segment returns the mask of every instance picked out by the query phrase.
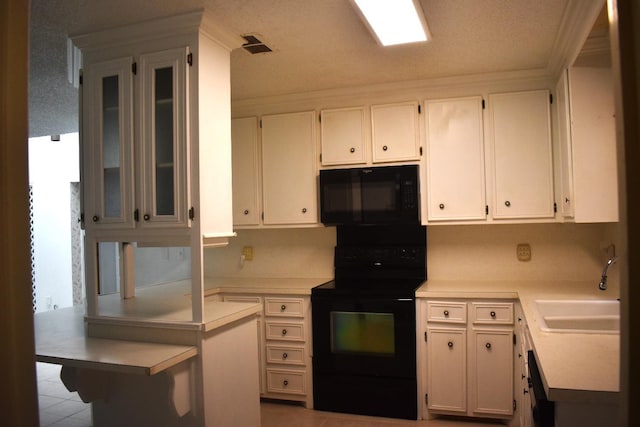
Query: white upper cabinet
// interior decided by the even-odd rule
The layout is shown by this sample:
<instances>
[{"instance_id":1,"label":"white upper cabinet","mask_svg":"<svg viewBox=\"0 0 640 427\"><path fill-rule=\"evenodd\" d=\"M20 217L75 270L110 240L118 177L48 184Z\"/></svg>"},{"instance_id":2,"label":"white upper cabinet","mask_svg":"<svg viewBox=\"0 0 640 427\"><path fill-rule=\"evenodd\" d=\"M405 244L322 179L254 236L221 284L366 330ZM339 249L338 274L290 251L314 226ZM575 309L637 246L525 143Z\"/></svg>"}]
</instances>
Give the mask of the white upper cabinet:
<instances>
[{"instance_id":1,"label":"white upper cabinet","mask_svg":"<svg viewBox=\"0 0 640 427\"><path fill-rule=\"evenodd\" d=\"M232 152L233 206L233 219L234 225L258 225L260 221L258 151L258 122L256 117L232 119Z\"/></svg>"},{"instance_id":2,"label":"white upper cabinet","mask_svg":"<svg viewBox=\"0 0 640 427\"><path fill-rule=\"evenodd\" d=\"M392 104L376 105L371 105L372 141L372 159L373 163L408 161L420 160L420 142L418 112L418 102L406 102Z\"/></svg>"},{"instance_id":3,"label":"white upper cabinet","mask_svg":"<svg viewBox=\"0 0 640 427\"><path fill-rule=\"evenodd\" d=\"M336 165L361 164L366 162L365 143L366 131L364 107L354 107L356 108L333 109L329 109L321 111L321 162L323 166Z\"/></svg>"},{"instance_id":4,"label":"white upper cabinet","mask_svg":"<svg viewBox=\"0 0 640 427\"><path fill-rule=\"evenodd\" d=\"M550 96L547 90L496 94L489 95L488 103L489 113L489 131L493 186L493 205L492 214L494 219L534 219L554 217L553 170L550 122Z\"/></svg>"},{"instance_id":5,"label":"white upper cabinet","mask_svg":"<svg viewBox=\"0 0 640 427\"><path fill-rule=\"evenodd\" d=\"M474 97L434 100L425 101L426 112L427 182L427 197L428 221L486 220L486 215L483 128L482 97Z\"/></svg>"},{"instance_id":6,"label":"white upper cabinet","mask_svg":"<svg viewBox=\"0 0 640 427\"><path fill-rule=\"evenodd\" d=\"M317 179L317 164L315 154L315 111L269 115L262 116L262 180L263 202L263 221L264 225L303 224L316 224L318 220Z\"/></svg>"},{"instance_id":7,"label":"white upper cabinet","mask_svg":"<svg viewBox=\"0 0 640 427\"><path fill-rule=\"evenodd\" d=\"M168 50L140 55L140 97L142 104L141 116L142 120L140 142L141 153L139 157L141 161L139 165L141 189L138 204L141 208L142 226L188 226L189 196L187 189L187 161L188 157L186 136L187 118L187 109L186 105L188 53L187 47Z\"/></svg>"},{"instance_id":8,"label":"white upper cabinet","mask_svg":"<svg viewBox=\"0 0 640 427\"><path fill-rule=\"evenodd\" d=\"M108 228L134 228L134 204L133 135L133 90L132 57L117 59L91 64L85 68L83 94L85 98L83 119L84 137L85 142L83 146L85 155L83 177L86 222Z\"/></svg>"},{"instance_id":9,"label":"white upper cabinet","mask_svg":"<svg viewBox=\"0 0 640 427\"><path fill-rule=\"evenodd\" d=\"M610 66L574 66L568 69L570 126L571 132L561 140L565 147L562 176L567 179L566 186L563 180L563 201L568 199L572 207L565 216L572 214L575 222L615 222L619 220L618 203L618 189L615 114L612 71ZM560 126L567 125L565 120Z\"/></svg>"}]
</instances>

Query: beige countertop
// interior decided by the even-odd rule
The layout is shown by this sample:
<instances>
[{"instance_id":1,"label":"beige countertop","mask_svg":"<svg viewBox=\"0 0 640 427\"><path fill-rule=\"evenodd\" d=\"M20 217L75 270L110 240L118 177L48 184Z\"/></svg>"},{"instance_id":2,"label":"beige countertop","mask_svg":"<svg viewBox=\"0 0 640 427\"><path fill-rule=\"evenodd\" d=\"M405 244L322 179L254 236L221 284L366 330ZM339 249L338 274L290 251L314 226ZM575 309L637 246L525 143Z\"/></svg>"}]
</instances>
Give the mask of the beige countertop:
<instances>
[{"instance_id":1,"label":"beige countertop","mask_svg":"<svg viewBox=\"0 0 640 427\"><path fill-rule=\"evenodd\" d=\"M197 348L192 346L127 341L86 337L83 305L35 314L34 319L36 354L36 361L76 367L131 374L153 375L197 355Z\"/></svg>"},{"instance_id":2,"label":"beige countertop","mask_svg":"<svg viewBox=\"0 0 640 427\"><path fill-rule=\"evenodd\" d=\"M222 292L235 292L263 294L268 293L286 295L311 295L311 288L332 280L331 278L236 278L205 278L205 296L209 296Z\"/></svg>"},{"instance_id":3,"label":"beige countertop","mask_svg":"<svg viewBox=\"0 0 640 427\"><path fill-rule=\"evenodd\" d=\"M617 401L619 389L619 360L620 338L619 334L606 334L551 332L543 331L537 323L534 305L536 299L616 299L618 295L597 289L597 282L550 281L541 282L537 281L524 282L512 281L427 281L415 292L418 298L470 298L515 299L520 301L533 343L548 398L553 401L613 403Z\"/></svg>"}]
</instances>

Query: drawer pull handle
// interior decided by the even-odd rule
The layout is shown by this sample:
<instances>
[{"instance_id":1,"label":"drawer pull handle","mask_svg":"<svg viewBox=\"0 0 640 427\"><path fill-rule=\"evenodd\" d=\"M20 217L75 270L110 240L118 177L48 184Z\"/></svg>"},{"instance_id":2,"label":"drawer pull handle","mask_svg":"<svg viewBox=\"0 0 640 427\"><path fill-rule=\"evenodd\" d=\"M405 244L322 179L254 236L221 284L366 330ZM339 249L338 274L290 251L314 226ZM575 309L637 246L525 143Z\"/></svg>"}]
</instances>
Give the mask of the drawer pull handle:
<instances>
[{"instance_id":1,"label":"drawer pull handle","mask_svg":"<svg viewBox=\"0 0 640 427\"><path fill-rule=\"evenodd\" d=\"M443 314L444 314L445 317L448 317L449 316L449 312L448 310L444 310Z\"/></svg>"},{"instance_id":2,"label":"drawer pull handle","mask_svg":"<svg viewBox=\"0 0 640 427\"><path fill-rule=\"evenodd\" d=\"M281 306L281 311L285 311L286 310L286 306L287 305L283 304Z\"/></svg>"},{"instance_id":3,"label":"drawer pull handle","mask_svg":"<svg viewBox=\"0 0 640 427\"><path fill-rule=\"evenodd\" d=\"M282 335L286 335L287 334L287 330L286 329L282 329L281 333Z\"/></svg>"},{"instance_id":4,"label":"drawer pull handle","mask_svg":"<svg viewBox=\"0 0 640 427\"><path fill-rule=\"evenodd\" d=\"M506 207L510 207L511 206L511 202L507 200L506 202L505 200L505 205Z\"/></svg>"},{"instance_id":5,"label":"drawer pull handle","mask_svg":"<svg viewBox=\"0 0 640 427\"><path fill-rule=\"evenodd\" d=\"M351 147L353 148L350 148L350 153L354 153L355 152L355 148Z\"/></svg>"},{"instance_id":6,"label":"drawer pull handle","mask_svg":"<svg viewBox=\"0 0 640 427\"><path fill-rule=\"evenodd\" d=\"M448 345L449 348L453 348L453 342L449 341L447 345Z\"/></svg>"},{"instance_id":7,"label":"drawer pull handle","mask_svg":"<svg viewBox=\"0 0 640 427\"><path fill-rule=\"evenodd\" d=\"M387 151L388 149L389 148L385 145L382 147L383 151Z\"/></svg>"},{"instance_id":8,"label":"drawer pull handle","mask_svg":"<svg viewBox=\"0 0 640 427\"><path fill-rule=\"evenodd\" d=\"M492 345L491 347L491 342L490 344L489 342L485 344L485 346L487 349L491 349Z\"/></svg>"},{"instance_id":9,"label":"drawer pull handle","mask_svg":"<svg viewBox=\"0 0 640 427\"><path fill-rule=\"evenodd\" d=\"M286 352L282 354L282 358L285 359L289 358L288 357L288 355Z\"/></svg>"},{"instance_id":10,"label":"drawer pull handle","mask_svg":"<svg viewBox=\"0 0 640 427\"><path fill-rule=\"evenodd\" d=\"M243 215L248 215L249 214L249 210L247 210L245 209L243 213L245 214Z\"/></svg>"},{"instance_id":11,"label":"drawer pull handle","mask_svg":"<svg viewBox=\"0 0 640 427\"><path fill-rule=\"evenodd\" d=\"M491 317L494 318L496 317L496 313L495 311L491 311L490 314Z\"/></svg>"},{"instance_id":12,"label":"drawer pull handle","mask_svg":"<svg viewBox=\"0 0 640 427\"><path fill-rule=\"evenodd\" d=\"M286 387L287 387L289 383L288 380L284 380L283 382L283 386Z\"/></svg>"},{"instance_id":13,"label":"drawer pull handle","mask_svg":"<svg viewBox=\"0 0 640 427\"><path fill-rule=\"evenodd\" d=\"M306 213L307 211L306 207L305 209L304 207L302 210L302 213Z\"/></svg>"}]
</instances>

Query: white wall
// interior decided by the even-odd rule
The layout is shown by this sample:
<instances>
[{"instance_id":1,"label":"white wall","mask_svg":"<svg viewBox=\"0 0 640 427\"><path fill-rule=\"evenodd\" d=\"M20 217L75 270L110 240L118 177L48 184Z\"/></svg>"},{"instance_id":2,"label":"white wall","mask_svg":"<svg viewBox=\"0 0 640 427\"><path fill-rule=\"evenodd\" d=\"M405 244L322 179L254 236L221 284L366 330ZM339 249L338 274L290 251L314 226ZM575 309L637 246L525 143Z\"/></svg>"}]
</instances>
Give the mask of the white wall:
<instances>
[{"instance_id":1,"label":"white wall","mask_svg":"<svg viewBox=\"0 0 640 427\"><path fill-rule=\"evenodd\" d=\"M60 141L52 141L49 136L29 139L29 180L33 193L33 213L36 302L36 311L73 306L72 285L71 224L70 211L70 183L79 181L78 133L61 135Z\"/></svg>"},{"instance_id":2,"label":"white wall","mask_svg":"<svg viewBox=\"0 0 640 427\"><path fill-rule=\"evenodd\" d=\"M601 247L613 242L610 226L605 224L565 224L485 225L429 226L427 230L428 254L428 278L440 280L571 280L593 282L593 287L597 286L606 257ZM335 245L335 228L313 228L309 229L284 229L238 230L238 238L232 239L228 247L205 250L205 275L216 277L333 277L333 249ZM530 243L532 251L532 260L527 262L518 261L516 255L517 243ZM254 260L241 263L240 258L243 246L253 246ZM617 268L611 267L610 292L617 292Z\"/></svg>"}]
</instances>

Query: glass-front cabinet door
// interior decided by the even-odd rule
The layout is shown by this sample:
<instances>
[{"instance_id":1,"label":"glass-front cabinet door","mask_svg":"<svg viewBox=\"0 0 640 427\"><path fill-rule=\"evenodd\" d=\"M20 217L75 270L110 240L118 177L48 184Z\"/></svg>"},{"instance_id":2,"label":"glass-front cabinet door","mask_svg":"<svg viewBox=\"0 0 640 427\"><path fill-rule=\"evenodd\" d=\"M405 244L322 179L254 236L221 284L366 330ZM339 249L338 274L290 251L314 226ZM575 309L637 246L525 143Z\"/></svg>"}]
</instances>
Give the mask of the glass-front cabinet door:
<instances>
[{"instance_id":1,"label":"glass-front cabinet door","mask_svg":"<svg viewBox=\"0 0 640 427\"><path fill-rule=\"evenodd\" d=\"M187 78L187 48L180 48L141 55L140 60L141 70L140 81L142 102L139 151L142 163L140 168L139 181L141 186L139 200L141 211L140 223L143 227L152 226L181 226L188 225L189 208L189 198L187 192L187 166L188 162L186 140L187 111L186 102Z\"/></svg>"},{"instance_id":2,"label":"glass-front cabinet door","mask_svg":"<svg viewBox=\"0 0 640 427\"><path fill-rule=\"evenodd\" d=\"M88 131L84 134L83 149L87 155L83 173L85 181L84 196L86 202L84 215L87 226L129 228L134 227L133 188L133 110L132 106L133 98L132 57L114 60L92 64L84 72L83 104L85 108L83 119L85 127Z\"/></svg>"}]
</instances>

